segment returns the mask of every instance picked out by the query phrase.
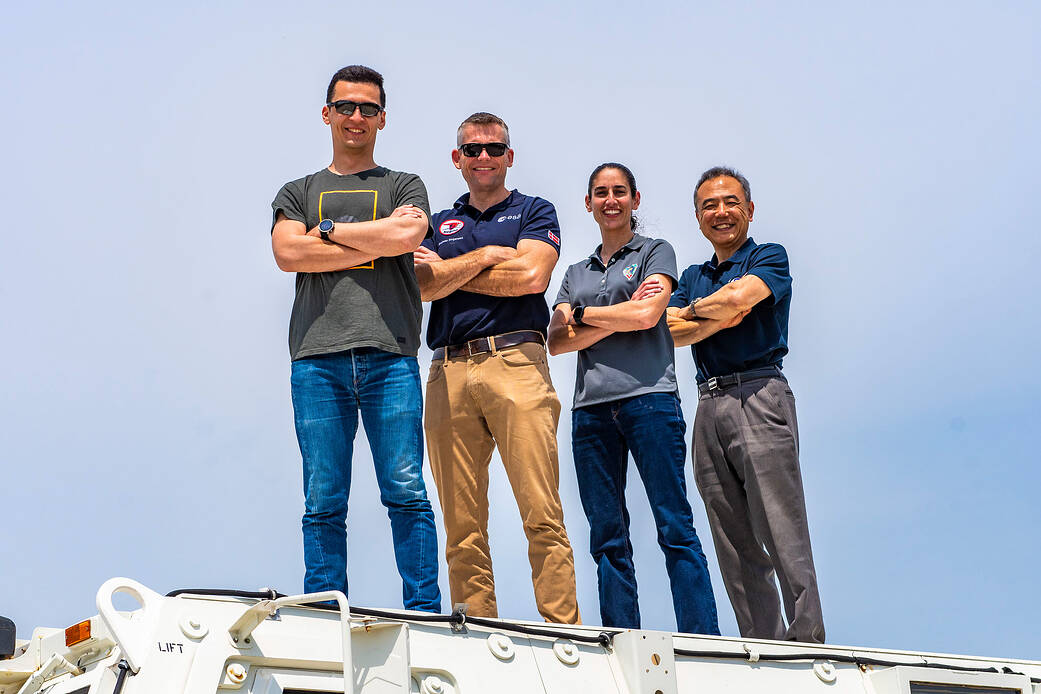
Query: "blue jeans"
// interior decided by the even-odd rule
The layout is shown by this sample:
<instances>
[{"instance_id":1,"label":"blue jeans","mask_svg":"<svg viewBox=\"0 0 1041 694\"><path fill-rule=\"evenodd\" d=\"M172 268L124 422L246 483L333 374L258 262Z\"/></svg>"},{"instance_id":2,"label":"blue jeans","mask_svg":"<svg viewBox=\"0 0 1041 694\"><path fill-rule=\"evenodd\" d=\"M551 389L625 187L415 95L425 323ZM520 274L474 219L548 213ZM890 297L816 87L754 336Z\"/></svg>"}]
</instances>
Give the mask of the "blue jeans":
<instances>
[{"instance_id":1,"label":"blue jeans","mask_svg":"<svg viewBox=\"0 0 1041 694\"><path fill-rule=\"evenodd\" d=\"M403 607L432 612L441 612L435 523L422 475L423 446L421 389L416 358L397 355L369 347L292 361L292 395L297 436L303 460L305 511L302 522L305 566L304 591L342 590L347 595L347 562L346 523L354 441L361 413L375 466L381 501L389 513L397 568L403 582Z\"/></svg>"},{"instance_id":2,"label":"blue jeans","mask_svg":"<svg viewBox=\"0 0 1041 694\"><path fill-rule=\"evenodd\" d=\"M597 567L601 616L603 626L640 629L640 615L629 531L629 515L625 505L626 470L630 450L643 481L657 528L657 540L665 556L678 628L681 632L719 635L717 613L705 555L693 525L684 476L686 448L684 441L685 425L678 398L672 393L654 393L573 409L573 451L581 500L590 525L590 550Z\"/></svg>"}]
</instances>

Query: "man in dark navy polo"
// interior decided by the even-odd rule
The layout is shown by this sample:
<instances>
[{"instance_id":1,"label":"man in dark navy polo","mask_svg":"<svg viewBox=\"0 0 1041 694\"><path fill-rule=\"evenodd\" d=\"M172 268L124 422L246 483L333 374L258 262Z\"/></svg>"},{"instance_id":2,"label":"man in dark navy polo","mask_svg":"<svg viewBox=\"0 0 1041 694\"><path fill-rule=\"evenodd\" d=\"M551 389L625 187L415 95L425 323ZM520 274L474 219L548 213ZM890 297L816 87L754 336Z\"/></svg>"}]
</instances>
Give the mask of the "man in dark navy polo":
<instances>
[{"instance_id":1,"label":"man in dark navy polo","mask_svg":"<svg viewBox=\"0 0 1041 694\"><path fill-rule=\"evenodd\" d=\"M716 167L704 172L695 187L694 204L699 226L716 253L709 262L686 269L668 307L669 325L676 346L692 345L700 396L695 422L693 451L695 479L705 503L721 571L743 637L821 642L825 637L821 605L813 562L798 455L798 433L794 397L781 370L783 356L788 352L787 337L792 283L786 250L776 243L756 244L747 234L754 210L747 179L732 168ZM775 582L775 571L789 625L785 627Z\"/></svg>"},{"instance_id":2,"label":"man in dark navy polo","mask_svg":"<svg viewBox=\"0 0 1041 694\"><path fill-rule=\"evenodd\" d=\"M505 178L514 156L505 122L490 113L475 113L460 125L452 158L470 189L452 207L433 216L433 234L413 256L423 301L432 301L426 343L435 350L427 385L424 421L431 467L438 488L446 530L446 554L452 603L467 603L469 615L498 617L488 537L488 466L496 444L517 501L527 539L537 607L547 622L579 623L572 550L566 533L558 490L559 477L556 432L561 407L550 378L544 342L550 315L544 294L559 253L560 231L554 207L545 200L506 189Z\"/></svg>"}]
</instances>

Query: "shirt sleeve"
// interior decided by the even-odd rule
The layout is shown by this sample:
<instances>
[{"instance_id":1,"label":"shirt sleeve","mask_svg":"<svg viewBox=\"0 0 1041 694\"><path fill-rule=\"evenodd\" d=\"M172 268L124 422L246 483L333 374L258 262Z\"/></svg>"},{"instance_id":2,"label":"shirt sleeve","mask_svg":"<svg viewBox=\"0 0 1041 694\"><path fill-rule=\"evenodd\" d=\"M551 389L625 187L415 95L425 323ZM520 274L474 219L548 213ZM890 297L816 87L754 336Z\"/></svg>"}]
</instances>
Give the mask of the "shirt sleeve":
<instances>
[{"instance_id":1,"label":"shirt sleeve","mask_svg":"<svg viewBox=\"0 0 1041 694\"><path fill-rule=\"evenodd\" d=\"M397 188L394 203L394 208L409 204L419 207L428 217L428 226L425 238L430 238L433 234L432 217L426 187L418 175L404 172Z\"/></svg>"},{"instance_id":2,"label":"shirt sleeve","mask_svg":"<svg viewBox=\"0 0 1041 694\"><path fill-rule=\"evenodd\" d=\"M678 273L675 252L672 246L665 240L657 239L645 258L641 281L653 274L662 274L673 280L674 286L678 284Z\"/></svg>"},{"instance_id":3,"label":"shirt sleeve","mask_svg":"<svg viewBox=\"0 0 1041 694\"><path fill-rule=\"evenodd\" d=\"M758 246L754 251L750 266L746 273L756 276L763 280L772 293L772 303L776 303L783 299L791 293L792 278L790 274L788 256L783 246L771 243Z\"/></svg>"},{"instance_id":4,"label":"shirt sleeve","mask_svg":"<svg viewBox=\"0 0 1041 694\"><path fill-rule=\"evenodd\" d=\"M560 236L560 228L554 206L549 202L541 198L535 198L523 222L523 226L518 236L518 242L522 239L536 239L549 244L559 253L561 241Z\"/></svg>"},{"instance_id":5,"label":"shirt sleeve","mask_svg":"<svg viewBox=\"0 0 1041 694\"><path fill-rule=\"evenodd\" d=\"M431 216L430 219L431 226L427 235L421 243L422 246L434 251L437 252L437 236L433 231L443 220L443 213L439 213L435 216Z\"/></svg>"},{"instance_id":6,"label":"shirt sleeve","mask_svg":"<svg viewBox=\"0 0 1041 694\"><path fill-rule=\"evenodd\" d=\"M684 271L680 277L675 290L672 294L669 304L670 307L677 307L681 308L687 306L691 302L690 293L692 267Z\"/></svg>"},{"instance_id":7,"label":"shirt sleeve","mask_svg":"<svg viewBox=\"0 0 1041 694\"><path fill-rule=\"evenodd\" d=\"M550 307L555 307L562 303L572 304L571 296L569 286L569 277L571 270L569 267L564 276L556 298Z\"/></svg>"},{"instance_id":8,"label":"shirt sleeve","mask_svg":"<svg viewBox=\"0 0 1041 694\"><path fill-rule=\"evenodd\" d=\"M271 204L273 212L272 221L272 232L280 211L289 219L306 224L306 216L304 206L304 198L303 189L299 181L293 181L284 185L279 191Z\"/></svg>"}]
</instances>

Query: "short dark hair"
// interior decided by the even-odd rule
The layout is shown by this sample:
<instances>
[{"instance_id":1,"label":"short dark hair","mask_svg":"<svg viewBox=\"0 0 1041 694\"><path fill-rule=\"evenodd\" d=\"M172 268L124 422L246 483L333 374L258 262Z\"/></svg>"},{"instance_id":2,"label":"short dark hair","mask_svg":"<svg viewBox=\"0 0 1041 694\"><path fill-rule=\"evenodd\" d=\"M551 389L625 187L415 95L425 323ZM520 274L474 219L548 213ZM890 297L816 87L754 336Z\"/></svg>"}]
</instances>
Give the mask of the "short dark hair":
<instances>
[{"instance_id":1,"label":"short dark hair","mask_svg":"<svg viewBox=\"0 0 1041 694\"><path fill-rule=\"evenodd\" d=\"M596 167L590 175L587 187L587 195L591 198L594 180L599 173L606 169L615 169L621 172L626 177L630 190L630 195L635 194L638 190L635 177L632 171L625 165L615 162L605 162ZM631 229L635 230L639 224L636 215L631 215L630 225Z\"/></svg>"},{"instance_id":2,"label":"short dark hair","mask_svg":"<svg viewBox=\"0 0 1041 694\"><path fill-rule=\"evenodd\" d=\"M493 114L485 112L477 112L468 117L462 122L457 130L457 146L463 144L462 139L462 133L465 126L470 125L498 125L503 129L505 137L505 143L508 147L510 143L509 132L509 128L503 119Z\"/></svg>"},{"instance_id":3,"label":"short dark hair","mask_svg":"<svg viewBox=\"0 0 1041 694\"><path fill-rule=\"evenodd\" d=\"M339 69L333 76L327 89L326 103L331 103L336 83L341 81L348 82L373 84L379 87L380 107L386 107L386 95L384 87L384 78L380 73L368 67L361 65L351 65Z\"/></svg>"},{"instance_id":4,"label":"short dark hair","mask_svg":"<svg viewBox=\"0 0 1041 694\"><path fill-rule=\"evenodd\" d=\"M694 188L694 199L695 207L697 204L697 192L704 183L715 178L722 177L728 177L733 178L739 182L742 187L747 202L751 202L750 185L748 179L734 168L723 166L715 166L703 172Z\"/></svg>"}]
</instances>

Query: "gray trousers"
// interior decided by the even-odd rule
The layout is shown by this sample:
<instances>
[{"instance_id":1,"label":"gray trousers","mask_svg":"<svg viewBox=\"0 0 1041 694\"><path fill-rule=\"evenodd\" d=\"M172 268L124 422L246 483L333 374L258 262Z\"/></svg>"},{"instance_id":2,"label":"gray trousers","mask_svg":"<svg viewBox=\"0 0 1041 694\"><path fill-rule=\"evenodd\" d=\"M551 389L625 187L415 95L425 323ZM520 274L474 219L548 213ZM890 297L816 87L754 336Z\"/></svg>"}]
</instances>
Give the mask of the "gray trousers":
<instances>
[{"instance_id":1,"label":"gray trousers","mask_svg":"<svg viewBox=\"0 0 1041 694\"><path fill-rule=\"evenodd\" d=\"M785 378L781 375L757 378L701 394L695 419L693 449L695 479L706 508L720 568L742 637L824 643L825 635L820 599L812 556L798 453L798 432L794 397ZM775 570L789 624L785 629L774 579Z\"/></svg>"}]
</instances>

